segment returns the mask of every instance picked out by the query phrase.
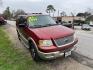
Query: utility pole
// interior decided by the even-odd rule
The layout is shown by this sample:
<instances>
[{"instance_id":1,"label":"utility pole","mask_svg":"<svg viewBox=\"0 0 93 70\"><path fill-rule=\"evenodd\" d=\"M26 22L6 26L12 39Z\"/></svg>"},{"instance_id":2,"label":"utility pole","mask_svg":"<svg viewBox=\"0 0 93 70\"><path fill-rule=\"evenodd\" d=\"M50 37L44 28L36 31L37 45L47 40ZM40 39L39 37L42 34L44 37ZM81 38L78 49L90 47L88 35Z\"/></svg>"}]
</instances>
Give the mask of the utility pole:
<instances>
[{"instance_id":1,"label":"utility pole","mask_svg":"<svg viewBox=\"0 0 93 70\"><path fill-rule=\"evenodd\" d=\"M58 11L58 17L59 15L59 9Z\"/></svg>"},{"instance_id":2,"label":"utility pole","mask_svg":"<svg viewBox=\"0 0 93 70\"><path fill-rule=\"evenodd\" d=\"M72 18L73 17L72 27L74 30L74 15L71 11Z\"/></svg>"}]
</instances>

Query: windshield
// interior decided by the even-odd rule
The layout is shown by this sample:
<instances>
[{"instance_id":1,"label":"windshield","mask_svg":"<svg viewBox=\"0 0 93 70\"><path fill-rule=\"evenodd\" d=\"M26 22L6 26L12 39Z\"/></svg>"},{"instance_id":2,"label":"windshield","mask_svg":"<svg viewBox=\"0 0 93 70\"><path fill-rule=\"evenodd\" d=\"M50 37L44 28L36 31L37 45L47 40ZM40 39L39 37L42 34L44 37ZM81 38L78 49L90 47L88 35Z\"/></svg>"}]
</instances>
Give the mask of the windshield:
<instances>
[{"instance_id":1,"label":"windshield","mask_svg":"<svg viewBox=\"0 0 93 70\"><path fill-rule=\"evenodd\" d=\"M29 16L27 20L28 23L30 27L41 27L46 26L55 25L56 23L50 16L46 15L37 15L35 16Z\"/></svg>"},{"instance_id":2,"label":"windshield","mask_svg":"<svg viewBox=\"0 0 93 70\"><path fill-rule=\"evenodd\" d=\"M89 25L87 24L82 25L85 27L89 27Z\"/></svg>"}]
</instances>

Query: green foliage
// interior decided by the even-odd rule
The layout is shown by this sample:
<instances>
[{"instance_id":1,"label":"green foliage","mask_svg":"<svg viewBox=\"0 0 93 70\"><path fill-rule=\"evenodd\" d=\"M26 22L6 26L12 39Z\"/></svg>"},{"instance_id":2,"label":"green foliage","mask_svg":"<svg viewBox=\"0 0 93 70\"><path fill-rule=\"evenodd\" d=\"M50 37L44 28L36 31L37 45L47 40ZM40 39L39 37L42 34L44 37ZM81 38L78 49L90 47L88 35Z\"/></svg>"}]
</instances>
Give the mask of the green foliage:
<instances>
[{"instance_id":1,"label":"green foliage","mask_svg":"<svg viewBox=\"0 0 93 70\"><path fill-rule=\"evenodd\" d=\"M85 23L85 21L79 20L74 20L74 23Z\"/></svg>"},{"instance_id":2,"label":"green foliage","mask_svg":"<svg viewBox=\"0 0 93 70\"><path fill-rule=\"evenodd\" d=\"M18 9L18 10L14 12L14 18L15 18L19 15L25 15L26 14L24 10L20 9Z\"/></svg>"},{"instance_id":3,"label":"green foliage","mask_svg":"<svg viewBox=\"0 0 93 70\"><path fill-rule=\"evenodd\" d=\"M92 15L88 17L87 16L86 21L93 21L93 15Z\"/></svg>"},{"instance_id":4,"label":"green foliage","mask_svg":"<svg viewBox=\"0 0 93 70\"><path fill-rule=\"evenodd\" d=\"M79 13L75 16L84 17L85 16L84 13Z\"/></svg>"},{"instance_id":5,"label":"green foliage","mask_svg":"<svg viewBox=\"0 0 93 70\"><path fill-rule=\"evenodd\" d=\"M3 12L3 16L5 19L9 19L13 16L12 15L10 11L10 7L7 7L5 11Z\"/></svg>"},{"instance_id":6,"label":"green foliage","mask_svg":"<svg viewBox=\"0 0 93 70\"><path fill-rule=\"evenodd\" d=\"M83 17L87 18L87 17L91 16L91 13L87 12L83 12L85 13L79 13L75 16Z\"/></svg>"},{"instance_id":7,"label":"green foliage","mask_svg":"<svg viewBox=\"0 0 93 70\"><path fill-rule=\"evenodd\" d=\"M4 29L0 27L0 70L46 70L45 66L46 68L46 66L40 63L37 63L32 60L29 54L28 56L28 53L23 52L25 51L20 51L19 49L15 49L13 46L15 45L11 44L11 42L8 37L7 34L2 30Z\"/></svg>"},{"instance_id":8,"label":"green foliage","mask_svg":"<svg viewBox=\"0 0 93 70\"><path fill-rule=\"evenodd\" d=\"M20 9L19 9L16 11L13 10L11 13L10 8L11 7L7 7L5 11L4 9L3 16L6 20L7 19L15 18L19 15L25 15L26 14L24 10Z\"/></svg>"},{"instance_id":9,"label":"green foliage","mask_svg":"<svg viewBox=\"0 0 93 70\"><path fill-rule=\"evenodd\" d=\"M66 16L66 12L64 11L63 11L59 14L62 16Z\"/></svg>"},{"instance_id":10,"label":"green foliage","mask_svg":"<svg viewBox=\"0 0 93 70\"><path fill-rule=\"evenodd\" d=\"M48 12L50 16L50 13L54 13L56 11L53 5L48 5L46 10L47 14Z\"/></svg>"}]
</instances>

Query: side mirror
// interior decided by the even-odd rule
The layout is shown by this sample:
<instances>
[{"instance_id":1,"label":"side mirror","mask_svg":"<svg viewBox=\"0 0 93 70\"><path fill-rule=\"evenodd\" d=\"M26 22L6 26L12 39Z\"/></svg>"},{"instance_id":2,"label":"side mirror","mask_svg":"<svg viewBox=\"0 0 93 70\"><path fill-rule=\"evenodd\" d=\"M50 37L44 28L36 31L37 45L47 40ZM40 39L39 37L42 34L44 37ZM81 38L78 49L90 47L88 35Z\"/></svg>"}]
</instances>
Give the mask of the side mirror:
<instances>
[{"instance_id":1,"label":"side mirror","mask_svg":"<svg viewBox=\"0 0 93 70\"><path fill-rule=\"evenodd\" d=\"M25 23L21 23L20 25L19 23L19 27L26 27L26 24Z\"/></svg>"}]
</instances>

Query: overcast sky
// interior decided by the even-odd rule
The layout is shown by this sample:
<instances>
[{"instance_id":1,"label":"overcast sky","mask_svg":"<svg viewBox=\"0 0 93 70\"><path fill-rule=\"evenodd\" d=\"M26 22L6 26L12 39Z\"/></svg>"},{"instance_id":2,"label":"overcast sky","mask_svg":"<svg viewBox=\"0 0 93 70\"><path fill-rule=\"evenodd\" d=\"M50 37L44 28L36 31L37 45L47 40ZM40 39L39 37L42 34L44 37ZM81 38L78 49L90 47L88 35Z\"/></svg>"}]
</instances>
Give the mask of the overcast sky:
<instances>
[{"instance_id":1,"label":"overcast sky","mask_svg":"<svg viewBox=\"0 0 93 70\"><path fill-rule=\"evenodd\" d=\"M56 10L56 16L58 12L58 9L61 13L61 11L65 11L69 16L71 12L74 12L75 14L79 12L83 12L87 10L89 8L93 9L93 0L1 0L3 1L3 5L1 6L0 4L0 11L1 13L4 9L5 10L6 7L9 6L11 10L22 9L27 12L41 12L45 13L45 12L47 5L52 4Z\"/></svg>"}]
</instances>

